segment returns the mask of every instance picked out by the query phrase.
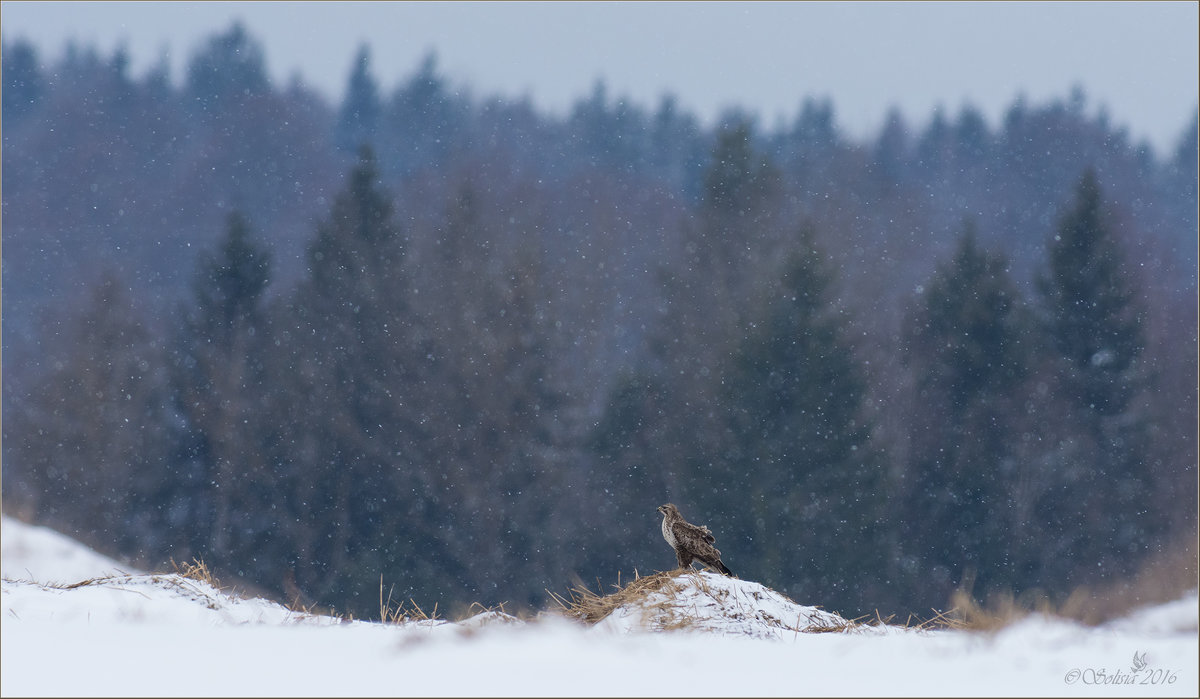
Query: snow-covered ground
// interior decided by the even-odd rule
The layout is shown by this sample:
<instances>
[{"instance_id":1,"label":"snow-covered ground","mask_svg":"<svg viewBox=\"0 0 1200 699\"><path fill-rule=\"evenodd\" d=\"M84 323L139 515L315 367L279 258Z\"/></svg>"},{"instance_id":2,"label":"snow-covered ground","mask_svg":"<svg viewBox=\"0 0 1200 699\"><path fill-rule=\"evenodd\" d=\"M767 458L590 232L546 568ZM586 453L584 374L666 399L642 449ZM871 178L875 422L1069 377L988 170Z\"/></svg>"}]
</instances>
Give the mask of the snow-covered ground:
<instances>
[{"instance_id":1,"label":"snow-covered ground","mask_svg":"<svg viewBox=\"0 0 1200 699\"><path fill-rule=\"evenodd\" d=\"M190 578L129 570L56 533L6 518L2 519L3 616L0 625L0 694L6 696L339 695L638 696L661 695L940 695L1197 696L1197 593L1095 629L1053 619L1031 618L995 633L885 629L813 633L803 630L836 626L837 617L796 604L754 583L704 575L678 579L676 595L647 599L643 609L622 607L593 627L554 617L521 624L494 613L461 622L386 624L301 615L265 600L240 600ZM695 624L664 623L664 610L690 615Z\"/></svg>"}]
</instances>

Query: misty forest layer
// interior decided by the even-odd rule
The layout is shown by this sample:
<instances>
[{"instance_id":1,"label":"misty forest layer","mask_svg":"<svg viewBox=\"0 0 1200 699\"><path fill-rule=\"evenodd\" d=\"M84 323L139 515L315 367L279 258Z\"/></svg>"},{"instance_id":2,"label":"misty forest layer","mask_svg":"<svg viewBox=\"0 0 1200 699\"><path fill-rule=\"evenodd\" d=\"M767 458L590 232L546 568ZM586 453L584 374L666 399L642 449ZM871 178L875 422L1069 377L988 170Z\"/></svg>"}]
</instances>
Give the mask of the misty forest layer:
<instances>
[{"instance_id":1,"label":"misty forest layer","mask_svg":"<svg viewBox=\"0 0 1200 699\"><path fill-rule=\"evenodd\" d=\"M970 105L912 126L893 113L875 139L855 143L841 136L829 101L803 98L793 120L769 128L733 109L709 129L667 96L651 110L595 89L563 119L540 114L524 100L476 97L444 80L432 55L390 91L376 83L365 48L356 59L342 103L331 105L302 84L272 85L258 43L237 24L196 51L180 86L162 68L131 77L126 55L72 45L51 61L20 38L3 41L3 494L5 510L70 533L102 551L152 565L201 557L219 575L235 575L279 595L364 616L377 613L380 578L398 600L533 605L579 576L586 580L673 567L655 507L673 500L691 520L710 526L730 568L804 602L844 613L928 611L961 586L1061 598L1080 586L1119 582L1196 526L1197 127L1194 115L1171 154L1134 143L1080 92L1041 106L1017 99L994 128Z\"/></svg>"}]
</instances>

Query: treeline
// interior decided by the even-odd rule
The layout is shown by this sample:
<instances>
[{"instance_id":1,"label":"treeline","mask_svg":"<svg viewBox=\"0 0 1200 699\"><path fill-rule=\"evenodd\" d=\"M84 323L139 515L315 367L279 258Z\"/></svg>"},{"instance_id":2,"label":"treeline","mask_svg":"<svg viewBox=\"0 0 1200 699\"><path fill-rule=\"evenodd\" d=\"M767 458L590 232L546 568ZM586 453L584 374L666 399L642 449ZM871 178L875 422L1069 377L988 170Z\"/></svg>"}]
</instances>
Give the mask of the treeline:
<instances>
[{"instance_id":1,"label":"treeline","mask_svg":"<svg viewBox=\"0 0 1200 699\"><path fill-rule=\"evenodd\" d=\"M654 508L668 499L713 530L731 568L806 601L848 613L927 611L960 586L1054 596L1132 575L1153 553L1196 530L1196 117L1173 152L1161 156L1088 108L1082 92L1038 108L1018 99L994 130L971 106L914 130L894 114L874 141L854 144L840 134L829 102L805 98L793 122L765 130L752 115L730 111L709 129L667 97L650 112L596 88L561 120L505 98L479 99L443 80L432 56L389 94L375 81L365 49L355 58L343 102L331 107L300 82L272 86L258 44L237 24L199 48L178 87L161 67L135 79L126 58L72 45L51 65L23 40L3 41L4 275L4 507L149 565L194 557L274 592L365 616L377 613L380 576L396 597L449 604L540 604L547 588L674 565Z\"/></svg>"}]
</instances>

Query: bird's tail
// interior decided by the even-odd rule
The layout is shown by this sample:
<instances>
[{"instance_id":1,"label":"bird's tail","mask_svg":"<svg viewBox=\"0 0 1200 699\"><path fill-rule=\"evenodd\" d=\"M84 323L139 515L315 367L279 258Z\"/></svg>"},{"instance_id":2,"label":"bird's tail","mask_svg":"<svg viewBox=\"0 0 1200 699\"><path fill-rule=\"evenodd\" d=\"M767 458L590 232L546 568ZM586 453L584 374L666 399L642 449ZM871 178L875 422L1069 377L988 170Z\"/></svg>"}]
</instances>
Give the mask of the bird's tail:
<instances>
[{"instance_id":1,"label":"bird's tail","mask_svg":"<svg viewBox=\"0 0 1200 699\"><path fill-rule=\"evenodd\" d=\"M732 577L736 577L719 559L715 563L715 567L722 573L727 576Z\"/></svg>"}]
</instances>

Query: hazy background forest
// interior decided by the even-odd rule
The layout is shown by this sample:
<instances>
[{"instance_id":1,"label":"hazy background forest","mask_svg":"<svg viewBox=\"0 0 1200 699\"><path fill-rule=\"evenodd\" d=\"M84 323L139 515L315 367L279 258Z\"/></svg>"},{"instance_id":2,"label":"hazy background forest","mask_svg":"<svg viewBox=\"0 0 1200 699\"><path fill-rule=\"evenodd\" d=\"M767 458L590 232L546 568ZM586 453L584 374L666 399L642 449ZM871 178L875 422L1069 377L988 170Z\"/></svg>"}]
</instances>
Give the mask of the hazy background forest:
<instances>
[{"instance_id":1,"label":"hazy background forest","mask_svg":"<svg viewBox=\"0 0 1200 699\"><path fill-rule=\"evenodd\" d=\"M6 513L55 527L103 551L152 568L201 556L214 571L286 597L368 617L378 613L380 585L424 605L542 605L547 589L674 566L654 507L668 500L715 532L726 563L739 575L844 614L928 612L961 587L1061 600L1081 586L1114 586L1195 538L1197 505L1197 123L1194 113L1171 153L1134 142L1079 90L1040 105L1017 99L995 127L969 106L909 124L894 112L874 139L847 140L830 101L801 96L792 120L764 127L753 113L731 110L707 128L667 95L656 105L631 104L598 83L563 119L537 112L526 99L480 98L444 79L432 54L398 85L379 85L364 48L337 105L302 84L273 85L256 40L237 24L207 41L176 85L164 68L133 77L125 55L74 45L51 57L16 36L3 39L3 500Z\"/></svg>"}]
</instances>

